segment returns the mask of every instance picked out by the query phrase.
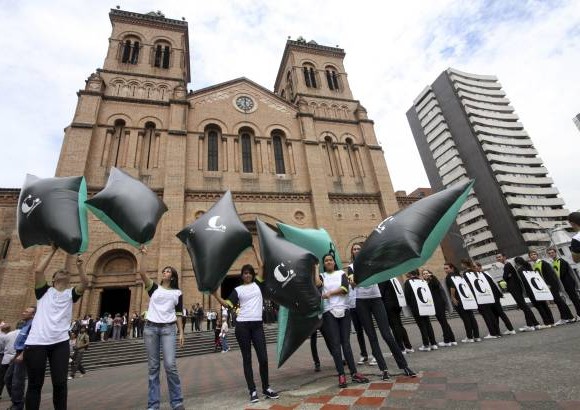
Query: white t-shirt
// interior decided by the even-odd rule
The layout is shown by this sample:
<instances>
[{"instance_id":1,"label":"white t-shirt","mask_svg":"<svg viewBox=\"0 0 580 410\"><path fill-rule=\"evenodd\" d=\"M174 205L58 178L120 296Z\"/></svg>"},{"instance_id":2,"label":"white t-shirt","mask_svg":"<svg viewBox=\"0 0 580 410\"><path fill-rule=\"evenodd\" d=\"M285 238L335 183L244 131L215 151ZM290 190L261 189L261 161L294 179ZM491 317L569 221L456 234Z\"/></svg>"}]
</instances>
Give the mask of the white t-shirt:
<instances>
[{"instance_id":1,"label":"white t-shirt","mask_svg":"<svg viewBox=\"0 0 580 410\"><path fill-rule=\"evenodd\" d=\"M150 298L147 314L147 320L156 323L171 323L176 322L177 314L182 315L182 292L178 289L171 289L165 288L154 283L148 291Z\"/></svg>"},{"instance_id":2,"label":"white t-shirt","mask_svg":"<svg viewBox=\"0 0 580 410\"><path fill-rule=\"evenodd\" d=\"M262 292L260 286L255 282L238 286L232 292L228 299L232 306L239 304L240 306L240 311L236 319L238 322L251 321L262 321L263 303Z\"/></svg>"},{"instance_id":3,"label":"white t-shirt","mask_svg":"<svg viewBox=\"0 0 580 410\"><path fill-rule=\"evenodd\" d=\"M343 288L348 291L348 281L345 274L342 270L338 270L331 273L325 272L321 274L323 283L322 294L333 291L340 288ZM349 309L348 298L348 294L333 295L328 299L323 299L323 311L327 312L333 309Z\"/></svg>"},{"instance_id":4,"label":"white t-shirt","mask_svg":"<svg viewBox=\"0 0 580 410\"><path fill-rule=\"evenodd\" d=\"M75 293L74 288L70 288L60 291L46 284L42 287L34 290L38 301L36 313L34 317L29 335L26 341L26 346L41 345L50 345L69 340L69 327L72 320L72 305L81 297Z\"/></svg>"}]
</instances>

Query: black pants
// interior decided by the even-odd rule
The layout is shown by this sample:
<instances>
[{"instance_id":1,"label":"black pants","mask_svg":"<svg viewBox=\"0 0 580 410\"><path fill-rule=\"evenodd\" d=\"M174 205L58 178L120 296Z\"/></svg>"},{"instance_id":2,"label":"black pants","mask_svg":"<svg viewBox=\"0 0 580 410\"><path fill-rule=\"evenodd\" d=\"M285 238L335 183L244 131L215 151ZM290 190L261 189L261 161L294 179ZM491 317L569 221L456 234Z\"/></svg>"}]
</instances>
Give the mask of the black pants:
<instances>
[{"instance_id":1,"label":"black pants","mask_svg":"<svg viewBox=\"0 0 580 410\"><path fill-rule=\"evenodd\" d=\"M406 349L412 349L412 345L409 339L407 332L402 323L401 316L402 307L392 307L386 306L386 310L390 326L392 330L394 336L401 350Z\"/></svg>"},{"instance_id":2,"label":"black pants","mask_svg":"<svg viewBox=\"0 0 580 410\"><path fill-rule=\"evenodd\" d=\"M368 358L368 354L364 337L364 332L359 315L357 313L356 308L351 308L350 311L351 322L356 332L357 340L359 345L360 351L360 355L365 358Z\"/></svg>"},{"instance_id":3,"label":"black pants","mask_svg":"<svg viewBox=\"0 0 580 410\"><path fill-rule=\"evenodd\" d=\"M563 298L562 297L559 291L559 289L555 289L551 288L551 292L554 298L554 302L559 310L560 316L562 320L570 320L574 318L570 309Z\"/></svg>"},{"instance_id":4,"label":"black pants","mask_svg":"<svg viewBox=\"0 0 580 410\"><path fill-rule=\"evenodd\" d=\"M21 410L24 409L24 392L26 377L26 369L23 361L17 362L13 360L10 364L6 372L4 379L8 393L11 399L12 405L11 409Z\"/></svg>"},{"instance_id":5,"label":"black pants","mask_svg":"<svg viewBox=\"0 0 580 410\"><path fill-rule=\"evenodd\" d=\"M380 370L387 370L387 366L380 348L377 335L373 323L372 318L374 317L381 335L383 339L387 344L397 364L400 369L407 367L407 362L399 346L395 340L390 328L388 319L384 305L380 297L367 299L356 299L356 308L363 328L366 333L370 343L373 355L377 361L378 366Z\"/></svg>"},{"instance_id":6,"label":"black pants","mask_svg":"<svg viewBox=\"0 0 580 410\"><path fill-rule=\"evenodd\" d=\"M494 315L492 311L492 304L483 304L478 306L478 310L480 314L483 318L490 335L495 336L501 336L499 326L499 322Z\"/></svg>"},{"instance_id":7,"label":"black pants","mask_svg":"<svg viewBox=\"0 0 580 410\"><path fill-rule=\"evenodd\" d=\"M84 349L80 350L75 350L72 357L71 370L71 377L75 377L76 371L78 370L83 376L86 372L82 363L82 361L84 353Z\"/></svg>"},{"instance_id":8,"label":"black pants","mask_svg":"<svg viewBox=\"0 0 580 410\"><path fill-rule=\"evenodd\" d=\"M317 348L317 337L318 329L311 334L310 338L311 356L312 354L313 363L316 365L320 365L320 361Z\"/></svg>"},{"instance_id":9,"label":"black pants","mask_svg":"<svg viewBox=\"0 0 580 410\"><path fill-rule=\"evenodd\" d=\"M437 343L434 335L434 331L430 321L430 316L425 316L413 315L416 323L419 328L421 334L423 346L428 347L432 345L437 345Z\"/></svg>"},{"instance_id":10,"label":"black pants","mask_svg":"<svg viewBox=\"0 0 580 410\"><path fill-rule=\"evenodd\" d=\"M259 363L259 369L263 390L269 389L268 360L264 330L262 321L238 321L235 330L235 336L240 347L240 351L242 355L244 372L245 377L248 389L251 392L256 390L256 386L254 382L252 364L251 349L252 343Z\"/></svg>"},{"instance_id":11,"label":"black pants","mask_svg":"<svg viewBox=\"0 0 580 410\"><path fill-rule=\"evenodd\" d=\"M545 325L552 325L554 324L554 320L553 315L546 301L533 301L532 304L538 311Z\"/></svg>"},{"instance_id":12,"label":"black pants","mask_svg":"<svg viewBox=\"0 0 580 410\"><path fill-rule=\"evenodd\" d=\"M29 379L25 402L27 410L37 410L40 408L41 394L45 376L47 358L50 364L50 370L53 389L53 404L55 410L67 410L67 374L69 354L69 340L50 345L42 345L26 346L24 353L24 360Z\"/></svg>"},{"instance_id":13,"label":"black pants","mask_svg":"<svg viewBox=\"0 0 580 410\"><path fill-rule=\"evenodd\" d=\"M9 364L5 364L7 365L0 365L0 396L2 393L5 385L4 378L4 377L9 366ZM0 359L1 361L1 357Z\"/></svg>"},{"instance_id":14,"label":"black pants","mask_svg":"<svg viewBox=\"0 0 580 410\"><path fill-rule=\"evenodd\" d=\"M349 309L346 310L343 318L336 318L329 312L325 312L323 316L322 333L333 359L337 371L339 375L345 375L342 356L343 354L352 375L357 372L350 344L350 334L351 322Z\"/></svg>"},{"instance_id":15,"label":"black pants","mask_svg":"<svg viewBox=\"0 0 580 410\"><path fill-rule=\"evenodd\" d=\"M580 316L580 299L577 292L575 283L563 283L564 288L574 306L577 313L577 316Z\"/></svg>"},{"instance_id":16,"label":"black pants","mask_svg":"<svg viewBox=\"0 0 580 410\"><path fill-rule=\"evenodd\" d=\"M462 320L465 328L466 333L466 337L469 339L480 338L478 325L472 310L466 310L460 305L453 306L454 307Z\"/></svg>"},{"instance_id":17,"label":"black pants","mask_svg":"<svg viewBox=\"0 0 580 410\"><path fill-rule=\"evenodd\" d=\"M505 313L499 300L497 300L494 304L490 305L491 307L491 311L494 317L494 321L497 323L498 329L499 327L499 318L503 321L505 325L508 330L512 331L515 329L514 328L509 318Z\"/></svg>"},{"instance_id":18,"label":"black pants","mask_svg":"<svg viewBox=\"0 0 580 410\"><path fill-rule=\"evenodd\" d=\"M525 301L525 300L521 292L518 292L514 290L510 290L510 292L516 302L518 308L524 312L526 323L527 326L532 327L539 325L539 323L536 318L532 311Z\"/></svg>"},{"instance_id":19,"label":"black pants","mask_svg":"<svg viewBox=\"0 0 580 410\"><path fill-rule=\"evenodd\" d=\"M447 343L456 342L455 336L448 322L445 309L436 309L436 317L442 329L444 342Z\"/></svg>"}]
</instances>

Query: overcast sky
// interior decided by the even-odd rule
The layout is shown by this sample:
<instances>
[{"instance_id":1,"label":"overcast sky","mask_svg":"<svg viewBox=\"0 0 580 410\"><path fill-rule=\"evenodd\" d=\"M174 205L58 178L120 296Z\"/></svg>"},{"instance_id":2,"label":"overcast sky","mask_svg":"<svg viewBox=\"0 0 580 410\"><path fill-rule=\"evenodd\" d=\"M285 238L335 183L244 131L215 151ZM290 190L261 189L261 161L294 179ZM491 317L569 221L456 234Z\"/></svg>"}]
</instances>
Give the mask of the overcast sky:
<instances>
[{"instance_id":1,"label":"overcast sky","mask_svg":"<svg viewBox=\"0 0 580 410\"><path fill-rule=\"evenodd\" d=\"M84 80L103 64L111 28L108 16L109 9L119 5L125 10L143 13L160 9L168 18L185 19L189 22L192 80L188 87L194 90L244 76L271 90L288 36L295 40L299 35L323 45L339 46L346 51L345 66L353 94L367 110L382 144L395 190L411 190L429 185L405 115L420 91L448 67L479 74L492 74L498 77L570 210L580 209L579 159L580 155L580 132L571 120L580 110L580 1L526 1L514 0L480 1L427 0L423 1L262 1L258 0L232 1L131 1L115 2L72 0L0 0L2 11L0 15L0 118L5 129L0 135L0 187L20 187L27 172L48 178L54 174L65 127L71 122L77 100L76 92L84 86Z\"/></svg>"}]
</instances>

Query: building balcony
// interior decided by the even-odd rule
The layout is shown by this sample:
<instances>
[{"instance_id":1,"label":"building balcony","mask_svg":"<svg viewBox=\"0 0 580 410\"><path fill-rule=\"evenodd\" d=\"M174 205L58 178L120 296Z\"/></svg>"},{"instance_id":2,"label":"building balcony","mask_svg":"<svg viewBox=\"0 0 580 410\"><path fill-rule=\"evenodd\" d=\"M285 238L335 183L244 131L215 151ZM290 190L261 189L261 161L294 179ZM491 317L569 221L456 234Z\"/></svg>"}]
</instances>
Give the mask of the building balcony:
<instances>
[{"instance_id":1,"label":"building balcony","mask_svg":"<svg viewBox=\"0 0 580 410\"><path fill-rule=\"evenodd\" d=\"M482 144L486 142L493 144L513 146L523 148L529 148L527 147L533 148L533 144L530 138L522 138L502 137L483 134L477 134L477 138Z\"/></svg>"},{"instance_id":2,"label":"building balcony","mask_svg":"<svg viewBox=\"0 0 580 410\"><path fill-rule=\"evenodd\" d=\"M478 201L477 197L473 197L469 199L461 206L459 213L473 206L479 205L479 201Z\"/></svg>"},{"instance_id":3,"label":"building balcony","mask_svg":"<svg viewBox=\"0 0 580 410\"><path fill-rule=\"evenodd\" d=\"M469 224L460 229L461 235L465 236L470 234L472 232L481 229L490 227L486 219L482 219L475 222L471 224Z\"/></svg>"},{"instance_id":4,"label":"building balcony","mask_svg":"<svg viewBox=\"0 0 580 410\"><path fill-rule=\"evenodd\" d=\"M489 254L487 253L498 251L498 248L496 243L495 242L491 242L480 246L469 246L468 249L469 254L473 259L477 259L482 255Z\"/></svg>"},{"instance_id":5,"label":"building balcony","mask_svg":"<svg viewBox=\"0 0 580 410\"><path fill-rule=\"evenodd\" d=\"M511 155L507 155L487 154L486 156L489 162L492 162L508 164L536 165L540 166L544 163L541 158L537 157L528 157Z\"/></svg>"},{"instance_id":6,"label":"building balcony","mask_svg":"<svg viewBox=\"0 0 580 410\"><path fill-rule=\"evenodd\" d=\"M472 80L480 81L485 82L492 82L501 85L498 81L497 77L493 75L483 75L464 72L450 67L446 71L449 76L454 74L461 77Z\"/></svg>"},{"instance_id":7,"label":"building balcony","mask_svg":"<svg viewBox=\"0 0 580 410\"><path fill-rule=\"evenodd\" d=\"M438 169L440 170L444 168L449 162L455 159L458 159L461 164L463 163L459 157L459 153L455 147L453 147L442 155L437 159L435 164Z\"/></svg>"},{"instance_id":8,"label":"building balcony","mask_svg":"<svg viewBox=\"0 0 580 410\"><path fill-rule=\"evenodd\" d=\"M536 209L516 208L512 208L512 213L515 217L528 218L566 218L570 212L566 209Z\"/></svg>"},{"instance_id":9,"label":"building balcony","mask_svg":"<svg viewBox=\"0 0 580 410\"><path fill-rule=\"evenodd\" d=\"M494 97L505 97L506 93L500 88L499 89L495 88L485 88L477 86L472 86L463 84L460 82L454 82L454 86L456 90L461 90L479 95L482 95Z\"/></svg>"},{"instance_id":10,"label":"building balcony","mask_svg":"<svg viewBox=\"0 0 580 410\"><path fill-rule=\"evenodd\" d=\"M479 116L472 115L470 118L472 124L481 126L494 128L515 129L523 129L523 124L517 121L509 121L493 119Z\"/></svg>"},{"instance_id":11,"label":"building balcony","mask_svg":"<svg viewBox=\"0 0 580 410\"><path fill-rule=\"evenodd\" d=\"M509 185L502 185L501 188L502 192L507 195L511 194L534 195L555 195L559 194L559 190L555 187L521 187Z\"/></svg>"},{"instance_id":12,"label":"building balcony","mask_svg":"<svg viewBox=\"0 0 580 410\"><path fill-rule=\"evenodd\" d=\"M453 177L452 180L457 178L460 175L467 175L462 161L458 158L456 158L448 162L442 166L438 170L439 174L443 179L447 175L454 175L454 179ZM464 170L460 173L456 173L458 168Z\"/></svg>"},{"instance_id":13,"label":"building balcony","mask_svg":"<svg viewBox=\"0 0 580 410\"><path fill-rule=\"evenodd\" d=\"M444 118L441 114L435 117L425 128L424 126L424 133L427 135L431 135L431 133L435 131L434 130L438 130L437 134L441 132L442 132L443 129L447 129L448 128ZM438 129L442 126L443 126L442 130L440 132Z\"/></svg>"},{"instance_id":14,"label":"building balcony","mask_svg":"<svg viewBox=\"0 0 580 410\"><path fill-rule=\"evenodd\" d=\"M425 110L428 105L433 104L437 105L437 101L435 97L435 94L429 89L428 93L421 102L417 105L415 107L417 113L428 111L429 109Z\"/></svg>"},{"instance_id":15,"label":"building balcony","mask_svg":"<svg viewBox=\"0 0 580 410\"><path fill-rule=\"evenodd\" d=\"M506 98L502 97L491 97L479 94L475 94L470 92L461 91L461 90L456 93L463 100L471 100L473 101L487 103L495 105L501 105L505 106L510 104L510 100Z\"/></svg>"},{"instance_id":16,"label":"building balcony","mask_svg":"<svg viewBox=\"0 0 580 410\"><path fill-rule=\"evenodd\" d=\"M513 130L502 128L490 127L475 125L473 128L476 133L482 134L495 135L511 137L520 137L529 138L529 134L523 129L519 130Z\"/></svg>"},{"instance_id":17,"label":"building balcony","mask_svg":"<svg viewBox=\"0 0 580 410\"><path fill-rule=\"evenodd\" d=\"M499 105L465 99L461 101L465 108L469 107L477 109L489 110L499 112L508 113L512 113L515 111L511 105Z\"/></svg>"},{"instance_id":18,"label":"building balcony","mask_svg":"<svg viewBox=\"0 0 580 410\"><path fill-rule=\"evenodd\" d=\"M505 173L510 174L514 174L535 175L544 176L548 174L548 170L542 166L537 167L519 166L521 167L515 166L506 165L498 164L491 164L491 167L494 172L500 174Z\"/></svg>"},{"instance_id":19,"label":"building balcony","mask_svg":"<svg viewBox=\"0 0 580 410\"><path fill-rule=\"evenodd\" d=\"M460 213L458 217L456 218L456 222L459 226L469 221L478 217L483 216L483 211L479 208L472 211L465 213Z\"/></svg>"},{"instance_id":20,"label":"building balcony","mask_svg":"<svg viewBox=\"0 0 580 410\"><path fill-rule=\"evenodd\" d=\"M530 206L564 206L565 204L563 198L536 198L514 197L506 197L506 200L509 205Z\"/></svg>"},{"instance_id":21,"label":"building balcony","mask_svg":"<svg viewBox=\"0 0 580 410\"><path fill-rule=\"evenodd\" d=\"M489 239L493 239L493 235L491 231L488 230L471 236L467 236L471 239L471 243L475 246L479 243L485 241Z\"/></svg>"},{"instance_id":22,"label":"building balcony","mask_svg":"<svg viewBox=\"0 0 580 410\"><path fill-rule=\"evenodd\" d=\"M422 128L425 129L425 128L429 123L432 119L438 115L442 115L442 112L439 106L436 105L428 111L425 112L427 113L425 116L421 118L421 122L420 123Z\"/></svg>"},{"instance_id":23,"label":"building balcony","mask_svg":"<svg viewBox=\"0 0 580 410\"><path fill-rule=\"evenodd\" d=\"M511 113L499 112L487 110L473 108L468 106L464 109L469 116L473 115L481 117L507 121L516 121L520 119L515 113Z\"/></svg>"},{"instance_id":24,"label":"building balcony","mask_svg":"<svg viewBox=\"0 0 580 410\"><path fill-rule=\"evenodd\" d=\"M442 184L447 186L447 185L461 176L465 176L466 175L466 171L464 167L463 166L459 166L452 171L444 175L439 174L442 178Z\"/></svg>"},{"instance_id":25,"label":"building balcony","mask_svg":"<svg viewBox=\"0 0 580 410\"><path fill-rule=\"evenodd\" d=\"M553 181L552 178L546 177L531 177L533 178L528 177L511 175L504 175L498 174L500 175L496 175L496 180L501 184L513 184L536 185L553 185Z\"/></svg>"},{"instance_id":26,"label":"building balcony","mask_svg":"<svg viewBox=\"0 0 580 410\"><path fill-rule=\"evenodd\" d=\"M455 146L454 142L451 140L447 140L446 142L436 149L437 150L432 151L433 158L436 160L442 155L446 152L452 148L456 147Z\"/></svg>"},{"instance_id":27,"label":"building balcony","mask_svg":"<svg viewBox=\"0 0 580 410\"><path fill-rule=\"evenodd\" d=\"M550 237L549 237L548 233L541 231L537 232L528 232L522 233L525 242L533 242L550 241Z\"/></svg>"},{"instance_id":28,"label":"building balcony","mask_svg":"<svg viewBox=\"0 0 580 410\"><path fill-rule=\"evenodd\" d=\"M455 82L471 86L480 88L493 89L498 90L502 88L501 84L496 81L481 81L470 79L460 76L451 73L450 78L454 82Z\"/></svg>"},{"instance_id":29,"label":"building balcony","mask_svg":"<svg viewBox=\"0 0 580 410\"><path fill-rule=\"evenodd\" d=\"M448 140L452 141L450 132L446 130L438 136L434 138L432 138L428 137L427 142L430 144L429 147L432 152L436 150L440 145Z\"/></svg>"},{"instance_id":30,"label":"building balcony","mask_svg":"<svg viewBox=\"0 0 580 410\"><path fill-rule=\"evenodd\" d=\"M538 151L534 148L522 148L515 146L511 146L507 147L495 144L482 143L482 148L486 153L493 152L505 154L516 155L524 155L528 156L533 155L538 155ZM516 141L522 141L521 139Z\"/></svg>"}]
</instances>

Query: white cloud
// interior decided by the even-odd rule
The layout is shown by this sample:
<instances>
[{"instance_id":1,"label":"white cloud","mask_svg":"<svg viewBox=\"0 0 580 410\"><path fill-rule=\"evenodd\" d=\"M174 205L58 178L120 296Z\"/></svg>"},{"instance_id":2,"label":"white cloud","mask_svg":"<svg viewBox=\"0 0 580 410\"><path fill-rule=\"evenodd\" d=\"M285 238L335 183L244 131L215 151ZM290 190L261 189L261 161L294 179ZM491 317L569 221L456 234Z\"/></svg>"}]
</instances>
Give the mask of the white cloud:
<instances>
[{"instance_id":1,"label":"white cloud","mask_svg":"<svg viewBox=\"0 0 580 410\"><path fill-rule=\"evenodd\" d=\"M167 17L189 21L192 77L191 90L244 76L272 90L287 36L303 36L325 45L340 45L347 53L345 65L353 94L367 109L383 146L395 189L413 190L428 183L405 116L417 94L448 67L480 74L493 74L498 77L570 209L580 209L580 190L574 173L580 135L570 119L579 111L580 84L577 73L580 61L580 2L502 1L435 1L389 2L379 9L376 2L291 1L273 2L253 0L242 2L219 1L206 2L144 1L121 2L122 9L144 13L161 8ZM76 104L76 92L84 86L84 81L104 60L110 28L108 9L100 2L64 0L49 2L38 0L5 4L1 17L0 113L4 127L0 140L0 187L19 187L27 172L49 177L54 173L65 126L70 123Z\"/></svg>"}]
</instances>

